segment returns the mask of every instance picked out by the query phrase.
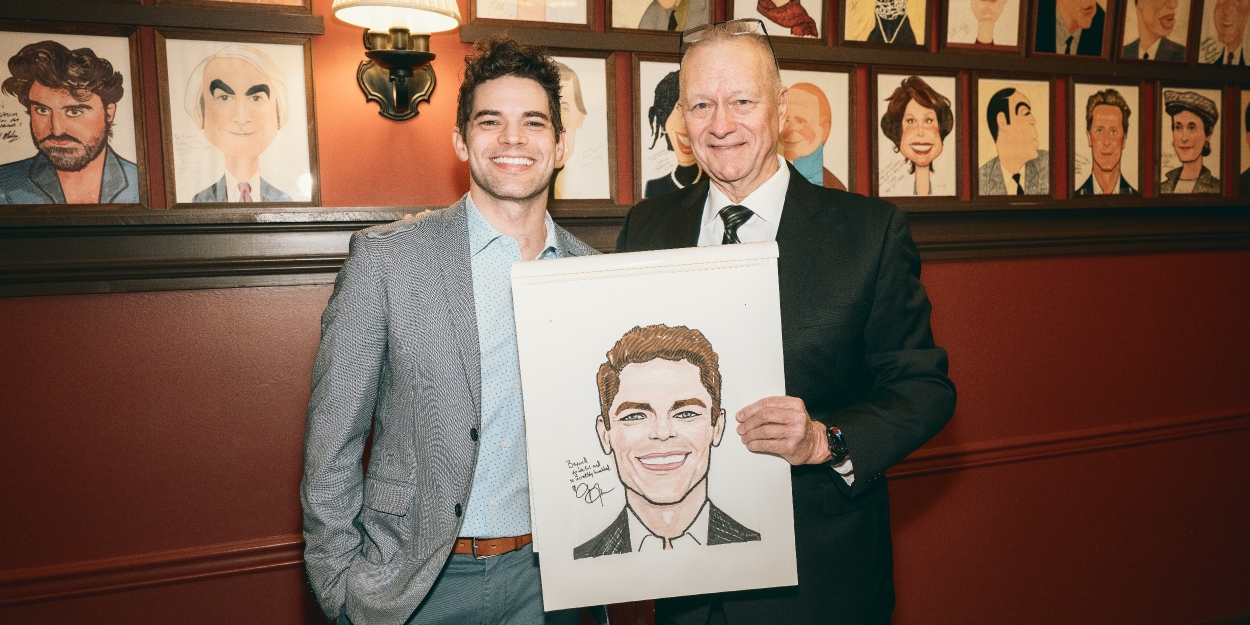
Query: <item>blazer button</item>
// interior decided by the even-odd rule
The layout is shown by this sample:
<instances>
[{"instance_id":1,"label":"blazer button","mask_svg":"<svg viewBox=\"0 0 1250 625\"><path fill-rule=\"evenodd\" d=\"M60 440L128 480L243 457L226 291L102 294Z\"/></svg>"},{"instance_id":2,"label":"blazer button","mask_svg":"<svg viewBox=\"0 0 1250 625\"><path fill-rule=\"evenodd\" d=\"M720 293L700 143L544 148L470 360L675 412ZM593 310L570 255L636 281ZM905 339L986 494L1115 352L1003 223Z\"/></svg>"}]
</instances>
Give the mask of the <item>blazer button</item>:
<instances>
[{"instance_id":1,"label":"blazer button","mask_svg":"<svg viewBox=\"0 0 1250 625\"><path fill-rule=\"evenodd\" d=\"M462 508L461 504L457 503L455 506L455 513L456 517L460 517L462 513Z\"/></svg>"},{"instance_id":2,"label":"blazer button","mask_svg":"<svg viewBox=\"0 0 1250 625\"><path fill-rule=\"evenodd\" d=\"M479 435L478 437L478 432L476 428L471 428L470 433L470 437L472 441L478 441Z\"/></svg>"}]
</instances>

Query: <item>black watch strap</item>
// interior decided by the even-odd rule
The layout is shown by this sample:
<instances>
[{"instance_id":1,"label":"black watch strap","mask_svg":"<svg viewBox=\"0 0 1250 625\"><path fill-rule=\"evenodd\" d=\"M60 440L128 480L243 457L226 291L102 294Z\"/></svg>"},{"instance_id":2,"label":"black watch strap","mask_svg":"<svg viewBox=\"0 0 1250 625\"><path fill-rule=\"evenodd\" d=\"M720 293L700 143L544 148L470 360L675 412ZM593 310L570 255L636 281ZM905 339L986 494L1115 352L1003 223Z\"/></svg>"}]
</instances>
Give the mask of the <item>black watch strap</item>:
<instances>
[{"instance_id":1,"label":"black watch strap","mask_svg":"<svg viewBox=\"0 0 1250 625\"><path fill-rule=\"evenodd\" d=\"M849 451L840 429L836 426L827 426L826 433L831 457L829 464L833 466L839 465L846 460L849 455Z\"/></svg>"}]
</instances>

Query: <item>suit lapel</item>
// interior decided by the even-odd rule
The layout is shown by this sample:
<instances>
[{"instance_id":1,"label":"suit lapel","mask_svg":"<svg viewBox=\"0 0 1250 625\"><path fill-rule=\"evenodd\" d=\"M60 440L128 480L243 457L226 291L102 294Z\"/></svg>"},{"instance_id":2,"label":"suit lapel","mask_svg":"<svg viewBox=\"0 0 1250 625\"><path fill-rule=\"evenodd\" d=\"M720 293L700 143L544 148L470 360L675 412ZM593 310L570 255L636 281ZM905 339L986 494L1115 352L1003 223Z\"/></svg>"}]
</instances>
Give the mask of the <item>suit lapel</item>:
<instances>
[{"instance_id":1,"label":"suit lapel","mask_svg":"<svg viewBox=\"0 0 1250 625\"><path fill-rule=\"evenodd\" d=\"M474 418L479 420L481 411L481 370L476 311L473 296L473 281L469 242L466 205L463 197L458 203L452 206L443 219L439 234L433 243L442 274L443 289L461 360L472 398L475 411Z\"/></svg>"},{"instance_id":2,"label":"suit lapel","mask_svg":"<svg viewBox=\"0 0 1250 625\"><path fill-rule=\"evenodd\" d=\"M811 261L819 248L818 228L814 227L813 221L823 209L816 195L816 187L800 175L792 166L788 165L791 174L777 235L779 250L778 268L779 274L779 290L784 303L787 294L800 293L813 263Z\"/></svg>"},{"instance_id":3,"label":"suit lapel","mask_svg":"<svg viewBox=\"0 0 1250 625\"><path fill-rule=\"evenodd\" d=\"M110 147L106 147L102 179L99 199L99 203L113 203L118 195L128 187L128 181L116 155Z\"/></svg>"},{"instance_id":4,"label":"suit lapel","mask_svg":"<svg viewBox=\"0 0 1250 625\"><path fill-rule=\"evenodd\" d=\"M706 179L694 187L690 193L686 195L681 204L681 210L675 212L674 217L679 220L675 227L666 231L676 240L667 242L666 247L693 247L698 245L699 241L703 211L710 189L710 184Z\"/></svg>"},{"instance_id":5,"label":"suit lapel","mask_svg":"<svg viewBox=\"0 0 1250 625\"><path fill-rule=\"evenodd\" d=\"M53 203L64 204L66 201L54 167L48 157L40 153L33 161L30 169L29 178L41 191L51 199Z\"/></svg>"}]
</instances>

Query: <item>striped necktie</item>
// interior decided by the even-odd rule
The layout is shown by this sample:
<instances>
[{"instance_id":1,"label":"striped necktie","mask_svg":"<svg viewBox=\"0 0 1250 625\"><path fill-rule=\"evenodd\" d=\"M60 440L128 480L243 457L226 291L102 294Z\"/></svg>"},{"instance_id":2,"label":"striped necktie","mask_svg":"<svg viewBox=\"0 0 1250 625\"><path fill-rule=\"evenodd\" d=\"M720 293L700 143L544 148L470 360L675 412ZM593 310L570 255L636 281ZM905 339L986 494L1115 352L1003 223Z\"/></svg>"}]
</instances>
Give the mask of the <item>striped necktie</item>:
<instances>
[{"instance_id":1,"label":"striped necktie","mask_svg":"<svg viewBox=\"0 0 1250 625\"><path fill-rule=\"evenodd\" d=\"M754 214L750 209L744 206L736 205L729 205L722 209L719 213L725 227L724 234L722 238L722 244L733 244L740 243L737 232L739 227L750 219Z\"/></svg>"}]
</instances>

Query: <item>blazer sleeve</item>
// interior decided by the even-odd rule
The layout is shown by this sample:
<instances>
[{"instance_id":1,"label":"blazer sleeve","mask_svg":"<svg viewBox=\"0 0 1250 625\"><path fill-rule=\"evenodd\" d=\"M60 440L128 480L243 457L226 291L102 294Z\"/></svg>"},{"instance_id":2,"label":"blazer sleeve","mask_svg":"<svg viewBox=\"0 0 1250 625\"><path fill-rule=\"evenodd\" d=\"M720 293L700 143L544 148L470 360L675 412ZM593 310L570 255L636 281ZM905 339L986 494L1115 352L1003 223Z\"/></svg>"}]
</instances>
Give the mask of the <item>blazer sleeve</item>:
<instances>
[{"instance_id":1,"label":"blazer sleeve","mask_svg":"<svg viewBox=\"0 0 1250 625\"><path fill-rule=\"evenodd\" d=\"M347 259L336 279L334 290L322 317L322 337L314 364L304 443L305 463L301 489L306 565L311 586L323 610L332 619L337 617L346 595L346 572L361 549L362 537L356 522L363 500L362 450L370 431L387 344L386 304L369 239L359 232L352 236Z\"/></svg>"},{"instance_id":2,"label":"blazer sleeve","mask_svg":"<svg viewBox=\"0 0 1250 625\"><path fill-rule=\"evenodd\" d=\"M918 251L911 237L905 213L895 207L888 223L881 248L871 310L864 329L864 361L876 380L866 401L841 409L829 416L828 421L842 429L856 476L853 486L840 479L833 480L846 494L852 496L865 490L891 467L932 438L953 415L956 394L954 385L947 376L947 352L934 344L929 320L931 307L920 279L920 260Z\"/></svg>"}]
</instances>

